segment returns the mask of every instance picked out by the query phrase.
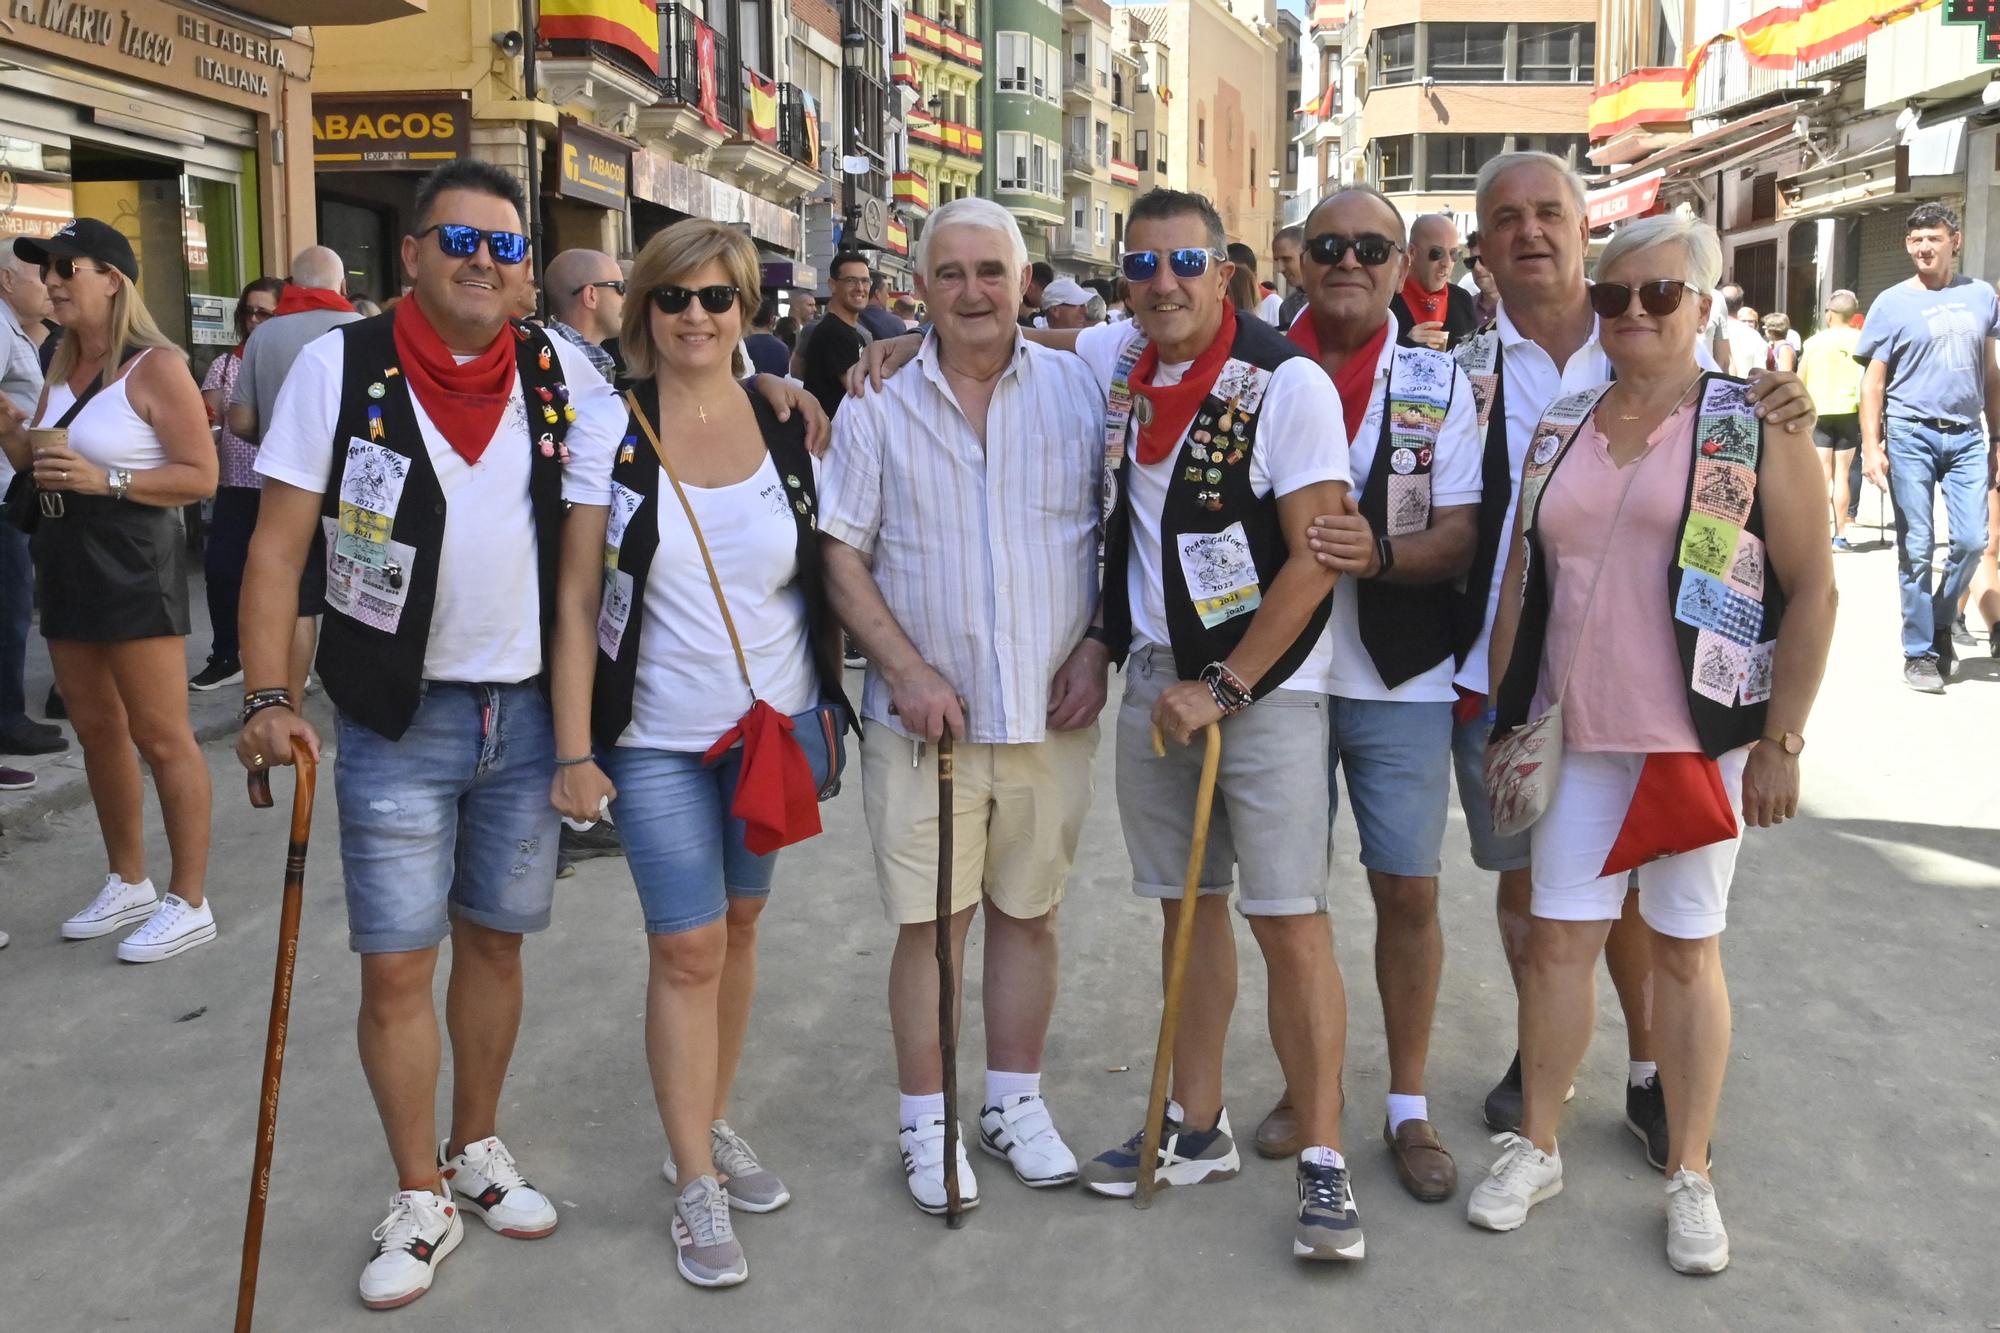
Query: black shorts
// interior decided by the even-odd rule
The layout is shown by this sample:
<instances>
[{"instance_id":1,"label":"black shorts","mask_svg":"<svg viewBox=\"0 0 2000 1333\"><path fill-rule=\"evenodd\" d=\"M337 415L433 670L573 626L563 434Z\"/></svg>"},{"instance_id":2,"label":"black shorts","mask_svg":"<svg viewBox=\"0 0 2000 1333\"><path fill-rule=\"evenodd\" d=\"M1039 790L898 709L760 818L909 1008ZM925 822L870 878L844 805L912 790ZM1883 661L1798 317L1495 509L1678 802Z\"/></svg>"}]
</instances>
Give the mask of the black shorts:
<instances>
[{"instance_id":1,"label":"black shorts","mask_svg":"<svg viewBox=\"0 0 2000 1333\"><path fill-rule=\"evenodd\" d=\"M64 494L64 515L42 518L32 544L42 610L41 629L46 639L104 642L187 635L190 631L186 546L178 510L97 497Z\"/></svg>"},{"instance_id":2,"label":"black shorts","mask_svg":"<svg viewBox=\"0 0 2000 1333\"><path fill-rule=\"evenodd\" d=\"M1837 451L1861 448L1861 435L1859 425L1859 413L1850 413L1819 416L1814 429L1814 442L1817 447Z\"/></svg>"}]
</instances>

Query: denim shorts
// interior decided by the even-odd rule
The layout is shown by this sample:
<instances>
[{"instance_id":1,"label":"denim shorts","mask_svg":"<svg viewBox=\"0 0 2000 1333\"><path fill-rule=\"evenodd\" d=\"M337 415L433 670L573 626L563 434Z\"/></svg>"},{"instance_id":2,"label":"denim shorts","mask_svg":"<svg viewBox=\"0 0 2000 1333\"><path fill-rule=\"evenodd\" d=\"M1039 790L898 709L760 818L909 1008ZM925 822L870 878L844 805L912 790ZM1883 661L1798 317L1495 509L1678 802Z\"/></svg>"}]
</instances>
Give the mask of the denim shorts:
<instances>
[{"instance_id":1,"label":"denim shorts","mask_svg":"<svg viewBox=\"0 0 2000 1333\"><path fill-rule=\"evenodd\" d=\"M1345 769L1347 793L1359 834L1361 864L1371 871L1409 877L1438 876L1451 780L1452 702L1401 702L1333 697L1327 796L1331 813L1339 803L1338 776Z\"/></svg>"},{"instance_id":2,"label":"denim shorts","mask_svg":"<svg viewBox=\"0 0 2000 1333\"><path fill-rule=\"evenodd\" d=\"M1468 829L1472 860L1481 869L1496 873L1526 868L1530 863L1530 833L1527 829L1510 836L1498 834L1493 828L1490 802L1484 778L1485 755L1491 728L1483 714L1453 726L1452 748L1460 803Z\"/></svg>"},{"instance_id":3,"label":"denim shorts","mask_svg":"<svg viewBox=\"0 0 2000 1333\"><path fill-rule=\"evenodd\" d=\"M745 824L729 814L741 770L742 748L740 743L710 767L701 754L634 747L600 748L597 761L618 791L610 807L639 896L647 933L672 934L693 930L725 917L729 899L768 896L778 854L754 855L745 847ZM824 791L829 779L830 759L824 733L819 727L800 725L794 732L808 759L816 786Z\"/></svg>"},{"instance_id":4,"label":"denim shorts","mask_svg":"<svg viewBox=\"0 0 2000 1333\"><path fill-rule=\"evenodd\" d=\"M557 860L559 816L550 802L555 742L549 705L536 684L492 685L426 682L417 712L401 740L391 741L340 713L336 717L335 785L352 950L361 953L405 952L432 948L449 934L449 915L498 931L529 934L549 924Z\"/></svg>"}]
</instances>

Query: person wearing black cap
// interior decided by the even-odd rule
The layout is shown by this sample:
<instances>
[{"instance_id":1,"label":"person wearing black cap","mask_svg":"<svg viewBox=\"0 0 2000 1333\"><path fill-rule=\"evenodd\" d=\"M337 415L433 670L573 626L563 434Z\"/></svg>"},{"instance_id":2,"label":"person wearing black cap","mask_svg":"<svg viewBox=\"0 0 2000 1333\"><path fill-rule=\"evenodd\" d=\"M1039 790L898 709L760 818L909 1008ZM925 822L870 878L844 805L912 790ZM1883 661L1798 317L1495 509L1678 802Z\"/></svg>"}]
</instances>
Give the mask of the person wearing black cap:
<instances>
[{"instance_id":1,"label":"person wearing black cap","mask_svg":"<svg viewBox=\"0 0 2000 1333\"><path fill-rule=\"evenodd\" d=\"M155 324L137 291L139 267L127 239L105 222L80 217L47 239L17 238L14 253L39 268L64 333L36 408L26 417L10 402L0 401L0 446L15 469L31 471L39 496L34 544L42 618L56 677L79 737L109 862L107 881L91 902L62 925L65 939L94 938L143 921L117 948L122 961L147 962L169 958L215 938L216 925L204 892L211 806L209 772L191 728L184 680L189 603L178 508L214 493L218 465L202 399L182 353ZM139 756L150 766L162 806L172 863L169 893L160 900L146 872Z\"/></svg>"}]
</instances>

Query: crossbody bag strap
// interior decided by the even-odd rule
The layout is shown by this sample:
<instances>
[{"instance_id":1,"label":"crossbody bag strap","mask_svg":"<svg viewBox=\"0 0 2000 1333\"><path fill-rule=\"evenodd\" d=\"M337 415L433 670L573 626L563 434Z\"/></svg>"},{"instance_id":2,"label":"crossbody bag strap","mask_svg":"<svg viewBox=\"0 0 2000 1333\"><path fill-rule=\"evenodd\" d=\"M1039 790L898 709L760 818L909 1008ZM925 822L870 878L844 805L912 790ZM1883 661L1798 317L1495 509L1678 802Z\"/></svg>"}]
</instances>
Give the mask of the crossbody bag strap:
<instances>
[{"instance_id":1,"label":"crossbody bag strap","mask_svg":"<svg viewBox=\"0 0 2000 1333\"><path fill-rule=\"evenodd\" d=\"M706 572L737 662L753 698L757 698L757 692L751 678L746 658L713 561L690 502L660 442L652 424L642 409L633 391L627 390L626 399L632 415L639 421L645 437L665 473L681 505L700 552Z\"/></svg>"}]
</instances>

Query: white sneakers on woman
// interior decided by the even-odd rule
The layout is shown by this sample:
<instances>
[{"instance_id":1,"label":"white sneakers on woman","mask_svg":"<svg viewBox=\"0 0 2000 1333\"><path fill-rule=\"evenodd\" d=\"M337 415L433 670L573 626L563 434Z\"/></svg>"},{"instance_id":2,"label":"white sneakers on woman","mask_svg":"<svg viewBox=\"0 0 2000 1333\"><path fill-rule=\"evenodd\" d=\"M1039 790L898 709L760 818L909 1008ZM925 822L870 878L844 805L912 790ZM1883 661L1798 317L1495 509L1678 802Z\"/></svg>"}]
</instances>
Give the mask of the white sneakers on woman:
<instances>
[{"instance_id":1,"label":"white sneakers on woman","mask_svg":"<svg viewBox=\"0 0 2000 1333\"><path fill-rule=\"evenodd\" d=\"M143 921L152 916L159 904L158 895L150 879L134 884L127 884L115 873L108 876L102 888L90 903L63 923L60 933L64 939L80 940L100 937L113 932L130 923Z\"/></svg>"},{"instance_id":2,"label":"white sneakers on woman","mask_svg":"<svg viewBox=\"0 0 2000 1333\"><path fill-rule=\"evenodd\" d=\"M1666 1186L1668 1201L1667 1254L1670 1265L1678 1272L1686 1274L1710 1274L1722 1271L1729 1263L1728 1237L1717 1207L1713 1182L1683 1168L1674 1174Z\"/></svg>"},{"instance_id":3,"label":"white sneakers on woman","mask_svg":"<svg viewBox=\"0 0 2000 1333\"><path fill-rule=\"evenodd\" d=\"M464 1233L458 1209L445 1197L427 1190L404 1190L392 1196L390 1215L371 1233L378 1247L360 1277L359 1289L363 1304L372 1309L389 1309L406 1305L422 1296L431 1285L438 1264L462 1242Z\"/></svg>"},{"instance_id":4,"label":"white sneakers on woman","mask_svg":"<svg viewBox=\"0 0 2000 1333\"><path fill-rule=\"evenodd\" d=\"M101 937L134 922L144 922L118 945L117 958L128 963L144 963L169 959L214 939L217 933L213 912L206 900L197 908L171 892L161 899L150 880L128 883L115 873L108 876L105 883L91 903L64 922L60 930L64 939L79 940Z\"/></svg>"}]
</instances>

